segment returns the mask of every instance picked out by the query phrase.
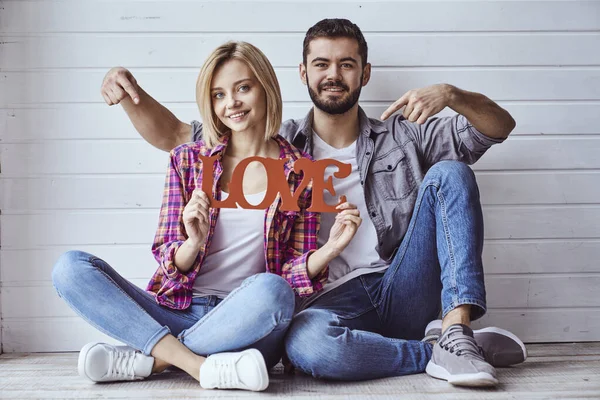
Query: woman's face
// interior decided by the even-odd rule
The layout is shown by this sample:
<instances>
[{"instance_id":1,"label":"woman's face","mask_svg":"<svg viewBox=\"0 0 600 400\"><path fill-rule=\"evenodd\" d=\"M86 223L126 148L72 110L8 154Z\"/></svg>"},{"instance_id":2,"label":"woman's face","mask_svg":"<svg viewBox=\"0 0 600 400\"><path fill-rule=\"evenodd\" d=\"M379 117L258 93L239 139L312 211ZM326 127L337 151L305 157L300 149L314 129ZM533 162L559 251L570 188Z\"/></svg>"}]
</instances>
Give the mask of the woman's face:
<instances>
[{"instance_id":1,"label":"woman's face","mask_svg":"<svg viewBox=\"0 0 600 400\"><path fill-rule=\"evenodd\" d=\"M266 128L266 92L251 70L242 60L233 59L225 62L216 69L211 85L212 107L218 118L233 132L242 132L254 129L260 129L263 135Z\"/></svg>"}]
</instances>

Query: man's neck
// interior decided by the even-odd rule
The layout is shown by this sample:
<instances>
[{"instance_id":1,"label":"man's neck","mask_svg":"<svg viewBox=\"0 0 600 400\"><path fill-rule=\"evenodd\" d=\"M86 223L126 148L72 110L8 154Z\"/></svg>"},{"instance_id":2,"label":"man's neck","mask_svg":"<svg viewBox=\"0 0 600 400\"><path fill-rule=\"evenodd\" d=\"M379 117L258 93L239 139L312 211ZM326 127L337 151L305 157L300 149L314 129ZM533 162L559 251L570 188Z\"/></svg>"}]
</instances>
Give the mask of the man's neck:
<instances>
[{"instance_id":1,"label":"man's neck","mask_svg":"<svg viewBox=\"0 0 600 400\"><path fill-rule=\"evenodd\" d=\"M314 110L312 127L315 133L324 141L331 146L339 149L347 147L353 143L358 137L360 128L359 124L358 103L344 114L334 115L326 113L316 107L313 107Z\"/></svg>"}]
</instances>

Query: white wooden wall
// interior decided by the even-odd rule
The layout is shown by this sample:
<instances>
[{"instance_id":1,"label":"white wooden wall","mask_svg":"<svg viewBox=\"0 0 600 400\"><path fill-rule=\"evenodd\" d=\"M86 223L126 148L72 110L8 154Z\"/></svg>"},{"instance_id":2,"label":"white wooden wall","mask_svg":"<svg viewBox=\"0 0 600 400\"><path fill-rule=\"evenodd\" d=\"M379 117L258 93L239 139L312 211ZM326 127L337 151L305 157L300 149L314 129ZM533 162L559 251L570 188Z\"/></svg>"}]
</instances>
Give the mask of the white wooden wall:
<instances>
[{"instance_id":1,"label":"white wooden wall","mask_svg":"<svg viewBox=\"0 0 600 400\"><path fill-rule=\"evenodd\" d=\"M80 319L56 296L49 279L53 263L63 251L83 248L106 259L126 277L143 286L156 267L149 251L157 220L167 156L141 140L119 107L106 107L99 93L100 82L110 66L129 66L141 85L185 121L198 118L194 97L195 78L204 59L213 48L228 39L246 39L261 48L275 65L285 100L285 117L302 117L311 103L297 75L304 32L323 17L346 17L357 23L367 36L374 78L364 91L360 102L370 115L375 117L408 89L441 82L484 93L508 109L519 123L509 141L492 149L475 167L484 203L486 230L485 264L490 312L481 323L509 328L528 342L600 340L600 41L600 1L480 1L320 2L114 1L10 1L0 1L0 174L1 243L0 260L2 339L4 352L78 350L85 342L102 337Z\"/></svg>"}]
</instances>

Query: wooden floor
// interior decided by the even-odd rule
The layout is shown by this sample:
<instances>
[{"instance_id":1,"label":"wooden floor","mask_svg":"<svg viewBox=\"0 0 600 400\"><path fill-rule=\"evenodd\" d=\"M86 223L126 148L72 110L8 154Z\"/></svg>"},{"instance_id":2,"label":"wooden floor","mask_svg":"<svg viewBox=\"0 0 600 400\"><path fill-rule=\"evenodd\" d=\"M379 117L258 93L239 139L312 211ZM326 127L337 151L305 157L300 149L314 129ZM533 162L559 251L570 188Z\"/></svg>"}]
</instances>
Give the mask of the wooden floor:
<instances>
[{"instance_id":1,"label":"wooden floor","mask_svg":"<svg viewBox=\"0 0 600 400\"><path fill-rule=\"evenodd\" d=\"M80 399L89 398L114 399L250 398L337 399L345 398L364 399L408 398L415 399L565 399L579 398L600 399L600 343L550 344L528 345L529 358L524 364L510 368L498 370L501 384L494 389L472 389L456 388L443 381L433 379L424 374L362 382L328 382L316 380L304 375L284 375L280 369L272 373L270 387L263 393L254 393L239 391L210 391L200 389L197 382L180 371L167 371L144 381L106 384L91 384L76 374L77 353L53 353L7 354L0 355L0 399Z\"/></svg>"}]
</instances>

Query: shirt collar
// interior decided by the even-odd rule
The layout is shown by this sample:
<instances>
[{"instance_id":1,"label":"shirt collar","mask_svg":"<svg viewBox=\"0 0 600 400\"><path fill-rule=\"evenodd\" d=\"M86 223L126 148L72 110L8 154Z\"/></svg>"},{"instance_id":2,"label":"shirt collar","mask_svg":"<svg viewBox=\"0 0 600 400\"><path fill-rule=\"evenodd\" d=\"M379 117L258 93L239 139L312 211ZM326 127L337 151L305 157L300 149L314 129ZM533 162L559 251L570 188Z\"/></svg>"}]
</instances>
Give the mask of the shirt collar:
<instances>
[{"instance_id":1,"label":"shirt collar","mask_svg":"<svg viewBox=\"0 0 600 400\"><path fill-rule=\"evenodd\" d=\"M360 133L367 137L370 137L371 133L383 133L388 131L388 130L383 121L369 118L360 106L358 107L359 125ZM301 134L307 138L311 136L313 131L312 126L314 115L314 110L312 107L303 120L300 122L298 130L294 136L293 142L296 143L297 136Z\"/></svg>"}]
</instances>

